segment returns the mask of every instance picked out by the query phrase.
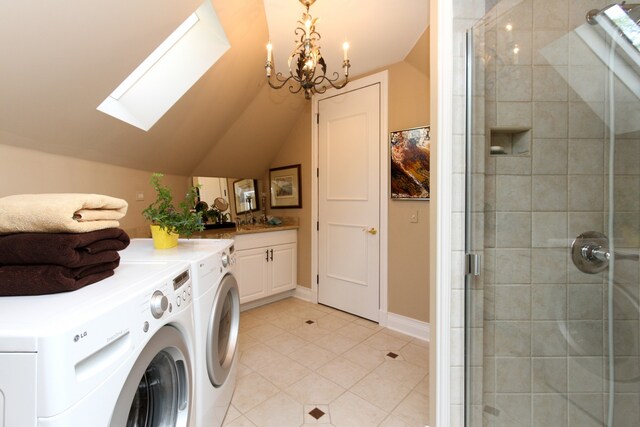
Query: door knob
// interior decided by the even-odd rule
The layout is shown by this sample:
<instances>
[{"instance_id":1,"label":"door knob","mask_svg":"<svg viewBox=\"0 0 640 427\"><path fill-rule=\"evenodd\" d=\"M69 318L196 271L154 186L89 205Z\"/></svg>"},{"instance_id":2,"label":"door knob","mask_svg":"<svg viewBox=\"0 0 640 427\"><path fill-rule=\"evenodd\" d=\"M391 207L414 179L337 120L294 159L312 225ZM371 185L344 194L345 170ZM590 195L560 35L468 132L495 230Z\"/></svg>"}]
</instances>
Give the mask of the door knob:
<instances>
[{"instance_id":1,"label":"door knob","mask_svg":"<svg viewBox=\"0 0 640 427\"><path fill-rule=\"evenodd\" d=\"M373 227L372 227L368 229L363 230L365 231L372 235L373 235L377 234L377 230Z\"/></svg>"}]
</instances>

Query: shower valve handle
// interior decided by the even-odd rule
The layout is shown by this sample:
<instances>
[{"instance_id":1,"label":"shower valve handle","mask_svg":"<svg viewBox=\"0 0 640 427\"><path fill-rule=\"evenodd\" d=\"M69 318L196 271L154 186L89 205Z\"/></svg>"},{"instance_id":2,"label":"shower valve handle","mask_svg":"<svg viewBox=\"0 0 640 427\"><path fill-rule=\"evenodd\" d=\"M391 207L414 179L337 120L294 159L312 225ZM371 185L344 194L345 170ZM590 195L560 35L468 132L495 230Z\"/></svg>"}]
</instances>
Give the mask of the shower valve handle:
<instances>
[{"instance_id":1,"label":"shower valve handle","mask_svg":"<svg viewBox=\"0 0 640 427\"><path fill-rule=\"evenodd\" d=\"M611 259L636 261L640 260L640 255L636 254L627 254L615 252L612 254L609 248L609 242L607 237L602 233L593 231L589 231L579 235L574 241L571 248L572 261L577 268L581 271L590 274L595 274L601 272L607 268Z\"/></svg>"}]
</instances>

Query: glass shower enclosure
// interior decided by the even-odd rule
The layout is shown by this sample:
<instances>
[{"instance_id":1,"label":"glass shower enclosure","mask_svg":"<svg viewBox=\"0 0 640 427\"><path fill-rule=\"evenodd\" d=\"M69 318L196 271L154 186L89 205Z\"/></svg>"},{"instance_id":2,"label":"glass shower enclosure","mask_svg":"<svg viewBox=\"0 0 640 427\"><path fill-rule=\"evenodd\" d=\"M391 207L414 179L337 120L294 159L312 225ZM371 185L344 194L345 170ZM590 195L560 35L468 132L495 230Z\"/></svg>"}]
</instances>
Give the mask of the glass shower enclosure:
<instances>
[{"instance_id":1,"label":"glass shower enclosure","mask_svg":"<svg viewBox=\"0 0 640 427\"><path fill-rule=\"evenodd\" d=\"M640 5L593 0L486 0L486 15L467 32L466 231L467 273L465 287L465 424L469 426L640 426Z\"/></svg>"}]
</instances>

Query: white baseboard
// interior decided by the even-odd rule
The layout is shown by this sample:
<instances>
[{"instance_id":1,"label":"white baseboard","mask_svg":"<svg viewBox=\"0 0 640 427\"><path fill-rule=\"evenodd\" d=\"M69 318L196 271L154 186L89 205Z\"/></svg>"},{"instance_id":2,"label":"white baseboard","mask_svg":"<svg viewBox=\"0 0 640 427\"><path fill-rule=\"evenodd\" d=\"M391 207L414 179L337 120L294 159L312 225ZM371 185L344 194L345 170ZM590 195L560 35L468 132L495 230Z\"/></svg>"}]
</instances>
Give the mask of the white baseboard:
<instances>
[{"instance_id":1,"label":"white baseboard","mask_svg":"<svg viewBox=\"0 0 640 427\"><path fill-rule=\"evenodd\" d=\"M430 341L430 325L429 323L410 318L394 313L388 312L386 318L386 328L409 335L426 341Z\"/></svg>"},{"instance_id":2,"label":"white baseboard","mask_svg":"<svg viewBox=\"0 0 640 427\"><path fill-rule=\"evenodd\" d=\"M388 312L384 311L381 308L379 311L378 322L378 324L383 327L387 327L388 319Z\"/></svg>"},{"instance_id":3,"label":"white baseboard","mask_svg":"<svg viewBox=\"0 0 640 427\"><path fill-rule=\"evenodd\" d=\"M295 290L290 290L277 294L273 295L257 300L244 303L240 304L240 311L243 312L255 308L284 299L290 297L294 296Z\"/></svg>"},{"instance_id":4,"label":"white baseboard","mask_svg":"<svg viewBox=\"0 0 640 427\"><path fill-rule=\"evenodd\" d=\"M298 285L294 291L293 297L309 302L312 302L312 289Z\"/></svg>"}]
</instances>

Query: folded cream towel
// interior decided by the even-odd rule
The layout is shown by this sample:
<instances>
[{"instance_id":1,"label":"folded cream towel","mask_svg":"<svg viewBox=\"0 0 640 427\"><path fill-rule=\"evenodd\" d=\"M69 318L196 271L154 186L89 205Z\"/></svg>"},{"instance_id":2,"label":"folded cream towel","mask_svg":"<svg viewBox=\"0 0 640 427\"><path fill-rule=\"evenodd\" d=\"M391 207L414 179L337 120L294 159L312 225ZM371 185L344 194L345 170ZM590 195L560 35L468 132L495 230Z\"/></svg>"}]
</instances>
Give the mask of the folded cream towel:
<instances>
[{"instance_id":1,"label":"folded cream towel","mask_svg":"<svg viewBox=\"0 0 640 427\"><path fill-rule=\"evenodd\" d=\"M98 194L83 194L66 193L62 194L28 194L8 196L0 199L0 234L8 234L22 232L37 232L60 233L68 232L79 233L119 227L119 221L126 213L128 205L125 200Z\"/></svg>"}]
</instances>

